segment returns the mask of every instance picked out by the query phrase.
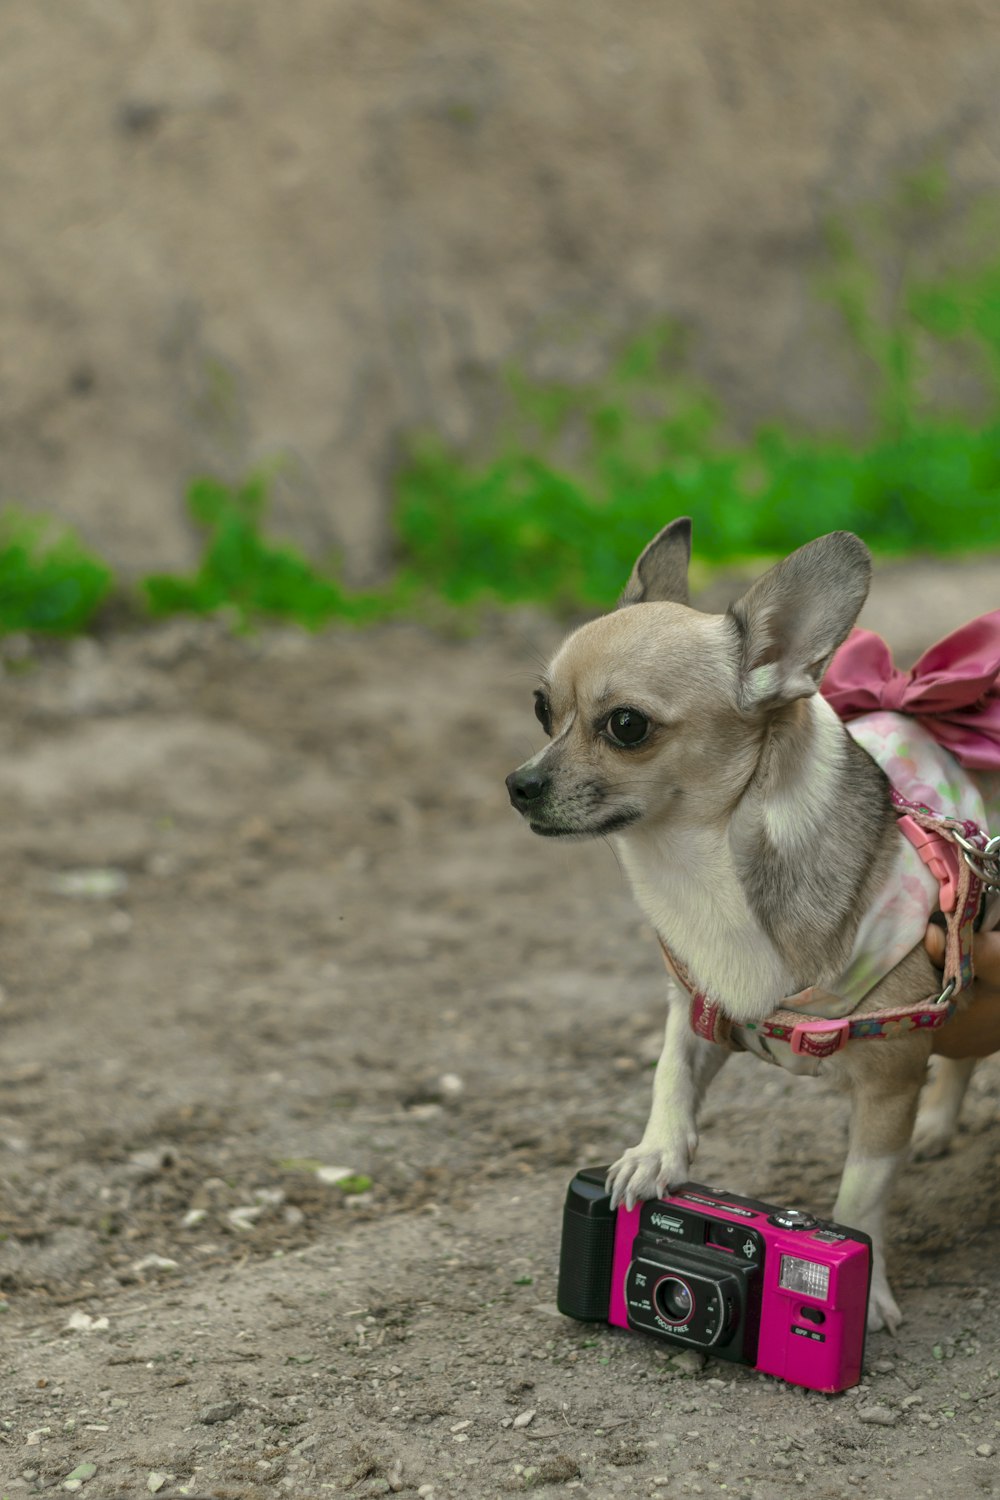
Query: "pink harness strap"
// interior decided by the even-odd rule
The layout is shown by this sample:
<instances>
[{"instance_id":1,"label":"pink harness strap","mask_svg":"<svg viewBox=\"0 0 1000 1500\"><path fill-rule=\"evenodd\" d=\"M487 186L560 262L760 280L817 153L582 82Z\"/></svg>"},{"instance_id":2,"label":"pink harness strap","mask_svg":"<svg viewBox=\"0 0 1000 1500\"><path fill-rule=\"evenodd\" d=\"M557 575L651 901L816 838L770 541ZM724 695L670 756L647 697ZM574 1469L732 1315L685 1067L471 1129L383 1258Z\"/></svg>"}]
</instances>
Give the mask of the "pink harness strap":
<instances>
[{"instance_id":1,"label":"pink harness strap","mask_svg":"<svg viewBox=\"0 0 1000 1500\"><path fill-rule=\"evenodd\" d=\"M891 788L891 801L899 816L897 825L916 847L921 857L938 879L941 890L941 908L946 923L945 982L954 981L954 994L971 985L974 977L972 950L973 925L978 914L984 885L997 878L993 871L995 842L972 821L946 816L924 805L910 801ZM915 827L923 837L919 845L911 829Z\"/></svg>"},{"instance_id":2,"label":"pink harness strap","mask_svg":"<svg viewBox=\"0 0 1000 1500\"><path fill-rule=\"evenodd\" d=\"M947 920L943 991L916 1004L834 1019L803 1017L801 1009L820 1002L825 994L814 986L787 998L792 1006L780 1008L762 1020L734 1023L720 1002L701 992L660 937L665 963L691 996L690 1025L701 1038L734 1050L743 1050L733 1034L734 1024L761 1037L788 1042L793 1053L821 1059L835 1054L851 1040L897 1037L914 1030L936 1030L950 1020L956 1008L956 995L973 981L972 933L982 894L985 861L993 854L995 844L975 824L941 815L892 791L892 803L899 813L899 829L912 842L941 885L941 908ZM979 858L970 865L969 853Z\"/></svg>"},{"instance_id":3,"label":"pink harness strap","mask_svg":"<svg viewBox=\"0 0 1000 1500\"><path fill-rule=\"evenodd\" d=\"M934 1030L945 1024L954 1013L954 985L949 982L941 996L933 995L918 1004L830 1020L803 1016L798 1009L780 1008L761 1021L740 1021L739 1026L764 1038L787 1042L795 1054L821 1059L831 1056L852 1040L895 1037L915 1029ZM691 994L690 1023L693 1031L704 1039L733 1050L743 1050L733 1035L733 1022L725 1013L721 1004L685 984ZM811 987L788 998L798 1006L805 1006L818 1000L823 993ZM676 959L664 949L672 969L680 975Z\"/></svg>"}]
</instances>

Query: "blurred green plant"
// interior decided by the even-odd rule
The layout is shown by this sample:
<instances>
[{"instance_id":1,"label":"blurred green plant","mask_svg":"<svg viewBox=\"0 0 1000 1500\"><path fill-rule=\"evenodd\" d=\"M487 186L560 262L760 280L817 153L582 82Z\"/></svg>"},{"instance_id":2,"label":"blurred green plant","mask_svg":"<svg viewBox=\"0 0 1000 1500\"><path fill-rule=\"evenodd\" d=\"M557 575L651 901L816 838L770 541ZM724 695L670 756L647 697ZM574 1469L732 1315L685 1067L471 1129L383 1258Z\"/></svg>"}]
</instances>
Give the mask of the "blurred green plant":
<instances>
[{"instance_id":1,"label":"blurred green plant","mask_svg":"<svg viewBox=\"0 0 1000 1500\"><path fill-rule=\"evenodd\" d=\"M187 496L188 511L196 525L206 533L206 543L198 570L190 576L158 574L145 578L142 585L148 607L154 617L178 613L212 613L224 609L233 612L241 626L261 617L291 620L313 631L337 616L362 623L385 613L389 602L386 596L346 592L332 577L320 572L293 547L269 540L262 531L267 495L267 479L258 473L235 487L210 477L193 481Z\"/></svg>"},{"instance_id":2,"label":"blurred green plant","mask_svg":"<svg viewBox=\"0 0 1000 1500\"><path fill-rule=\"evenodd\" d=\"M742 440L734 437L715 398L690 376L683 337L663 322L624 345L599 376L571 381L531 379L519 368L505 371L503 413L488 451L471 454L428 434L413 441L397 480L393 514L398 568L382 589L356 593L266 530L267 478L259 473L235 486L207 477L191 485L186 504L205 541L199 565L191 575L155 574L140 589L151 614L228 612L240 627L262 618L291 620L313 630L334 618L363 624L403 612L433 619L446 609L482 601L539 601L566 610L611 604L643 544L669 519L685 513L695 521L698 559L710 564L780 554L829 529L854 529L879 553L979 551L1000 548L1000 206L983 202L972 216L956 208L945 176L936 166L906 179L884 203L829 226L829 263L818 290L838 311L870 402L868 430L864 438L801 433L773 424ZM69 533L14 513L0 520L0 629L67 633L86 628L112 587L111 572ZM940 392L961 389L965 410L948 408Z\"/></svg>"},{"instance_id":3,"label":"blurred green plant","mask_svg":"<svg viewBox=\"0 0 1000 1500\"><path fill-rule=\"evenodd\" d=\"M0 516L0 634L25 631L64 636L85 630L112 587L112 570L87 550L68 528L59 527L49 519L9 510Z\"/></svg>"},{"instance_id":4,"label":"blurred green plant","mask_svg":"<svg viewBox=\"0 0 1000 1500\"><path fill-rule=\"evenodd\" d=\"M521 372L508 372L508 416L490 456L475 459L431 437L417 442L399 480L396 524L407 566L457 604L488 595L504 601L543 599L562 605L607 605L614 598L640 548L666 521L682 513L694 518L698 557L716 562L781 553L831 529L851 529L881 553L970 551L1000 546L1000 263L994 252L935 275L915 252L921 225L953 223L943 173L934 168L906 180L891 199L852 228L842 221L829 229L830 266L820 289L836 306L871 387L869 433L865 439L795 433L772 424L741 443L727 436L719 407L687 374L677 331L663 324L627 346L601 379L573 384L529 381ZM952 345L981 390L982 419L944 410L932 393L936 356ZM996 245L995 212L978 226L983 244Z\"/></svg>"}]
</instances>

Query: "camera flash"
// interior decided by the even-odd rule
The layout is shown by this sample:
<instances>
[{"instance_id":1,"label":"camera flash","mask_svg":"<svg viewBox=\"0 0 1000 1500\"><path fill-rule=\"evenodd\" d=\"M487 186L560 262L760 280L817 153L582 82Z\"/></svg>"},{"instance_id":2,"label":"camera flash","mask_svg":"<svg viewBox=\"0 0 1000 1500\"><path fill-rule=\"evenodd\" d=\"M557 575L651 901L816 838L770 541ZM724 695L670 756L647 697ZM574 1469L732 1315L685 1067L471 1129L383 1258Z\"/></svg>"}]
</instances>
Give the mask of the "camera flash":
<instances>
[{"instance_id":1,"label":"camera flash","mask_svg":"<svg viewBox=\"0 0 1000 1500\"><path fill-rule=\"evenodd\" d=\"M825 1300L828 1296L829 1282L829 1266L796 1257L783 1255L781 1259L779 1282L781 1288Z\"/></svg>"}]
</instances>

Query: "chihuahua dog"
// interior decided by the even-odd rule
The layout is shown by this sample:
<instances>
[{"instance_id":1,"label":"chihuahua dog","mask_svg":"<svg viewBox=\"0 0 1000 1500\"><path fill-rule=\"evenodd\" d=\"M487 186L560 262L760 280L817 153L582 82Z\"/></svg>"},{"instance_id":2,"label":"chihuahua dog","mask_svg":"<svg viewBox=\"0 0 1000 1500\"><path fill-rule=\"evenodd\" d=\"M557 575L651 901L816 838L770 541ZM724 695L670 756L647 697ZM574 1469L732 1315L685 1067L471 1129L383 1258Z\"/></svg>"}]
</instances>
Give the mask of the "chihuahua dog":
<instances>
[{"instance_id":1,"label":"chihuahua dog","mask_svg":"<svg viewBox=\"0 0 1000 1500\"><path fill-rule=\"evenodd\" d=\"M536 695L536 713L551 743L506 778L511 802L537 834L553 837L610 836L640 906L664 945L701 992L724 1001L726 1014L737 1023L759 1021L808 985L835 994L865 912L891 875L900 840L883 771L855 741L817 689L832 656L850 630L867 595L872 567L866 547L850 533L832 533L802 548L758 579L723 616L688 607L689 520L668 525L640 555L616 611L576 630L557 652ZM839 1080L852 1094L849 1147L833 1218L870 1234L874 1249L868 1326L895 1330L901 1316L885 1273L885 1213L893 1176L910 1140L931 1046L929 1033L916 1030L878 1043L852 1043L822 1062L785 1053L772 1061ZM671 985L663 1050L656 1070L651 1113L640 1143L623 1153L608 1175L615 1206L662 1195L686 1179L697 1141L696 1114L705 1089L729 1053L691 1030L689 995ZM913 1004L941 987L922 945L907 953L861 1002L857 1011Z\"/></svg>"}]
</instances>

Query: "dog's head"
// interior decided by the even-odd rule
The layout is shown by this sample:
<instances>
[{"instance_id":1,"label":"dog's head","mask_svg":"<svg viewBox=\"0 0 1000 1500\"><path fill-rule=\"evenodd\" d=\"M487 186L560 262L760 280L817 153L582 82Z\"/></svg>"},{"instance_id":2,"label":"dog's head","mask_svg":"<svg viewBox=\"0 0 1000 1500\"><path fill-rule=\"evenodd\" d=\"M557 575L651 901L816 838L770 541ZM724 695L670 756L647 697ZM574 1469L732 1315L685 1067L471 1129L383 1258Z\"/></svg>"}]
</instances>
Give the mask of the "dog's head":
<instances>
[{"instance_id":1,"label":"dog's head","mask_svg":"<svg viewBox=\"0 0 1000 1500\"><path fill-rule=\"evenodd\" d=\"M687 582L691 529L687 518L674 521L656 536L639 557L616 611L576 630L558 651L535 694L535 713L552 742L507 777L510 800L536 833L551 836L593 836L616 832L639 822L691 817L704 822L726 819L748 786L775 722L793 722L803 699L815 693L834 651L849 631L867 595L871 561L863 542L848 532L831 533L799 549L760 578L724 615L707 615L689 607Z\"/></svg>"}]
</instances>

